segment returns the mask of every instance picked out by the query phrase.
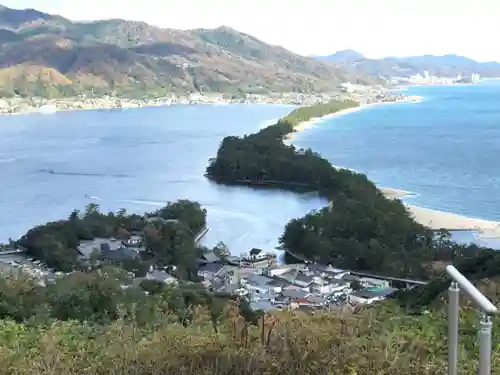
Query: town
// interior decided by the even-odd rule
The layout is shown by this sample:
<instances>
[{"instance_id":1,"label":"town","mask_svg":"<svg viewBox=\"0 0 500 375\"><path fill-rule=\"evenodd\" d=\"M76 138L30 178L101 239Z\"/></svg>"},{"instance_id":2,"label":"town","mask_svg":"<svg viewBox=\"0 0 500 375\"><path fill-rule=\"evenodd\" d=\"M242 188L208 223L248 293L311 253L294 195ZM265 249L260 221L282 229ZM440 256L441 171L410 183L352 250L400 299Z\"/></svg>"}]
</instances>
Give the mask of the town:
<instances>
[{"instance_id":1,"label":"town","mask_svg":"<svg viewBox=\"0 0 500 375\"><path fill-rule=\"evenodd\" d=\"M443 77L430 74L429 71L424 71L423 74L418 74L408 77L395 77L391 78L391 83L396 84L424 85L442 85L465 84L472 84L476 83L480 81L480 74L476 73L472 73L470 76L466 76L459 74L454 77Z\"/></svg>"},{"instance_id":2,"label":"town","mask_svg":"<svg viewBox=\"0 0 500 375\"><path fill-rule=\"evenodd\" d=\"M398 289L396 285L407 289L426 283L416 280L407 280L373 276L336 268L331 265L324 265L313 263L279 264L277 251L268 252L255 248L238 256L231 256L226 248L222 254L217 255L212 251L208 251L197 260L199 281L208 291L245 298L253 309L267 312L278 309L297 309L309 311L345 308L354 308L360 305L370 304L390 298ZM138 232L121 239L113 238L97 238L80 242L78 249L81 261L91 269L108 262L113 263L139 259L146 250L143 244L143 238ZM14 249L7 245L2 245L0 252L0 266L3 274L24 274L38 281L44 287L64 274L50 269L37 260L25 256L23 248ZM145 275L138 276L133 272L128 272L122 288L138 287L144 279L177 286L180 281L172 274L176 266L158 267L151 266ZM205 228L194 238L195 243L200 241L209 229Z\"/></svg>"},{"instance_id":3,"label":"town","mask_svg":"<svg viewBox=\"0 0 500 375\"><path fill-rule=\"evenodd\" d=\"M161 107L173 105L192 105L209 104L216 105L239 104L267 104L308 106L333 100L354 100L364 104L368 104L380 102L390 102L414 100L419 98L393 92L386 88L379 86L368 86L352 84L348 82L338 86L327 93L310 94L296 93L278 93L230 95L219 93L205 93L195 92L184 94L167 94L163 96L147 97L136 99L122 97L112 94L97 97L93 95L82 94L74 98L64 98L52 99L37 97L26 98L17 96L12 98L6 98L0 99L0 114L7 115L13 115L33 113L40 113L47 114L64 111L100 109L120 109L150 107Z\"/></svg>"}]
</instances>

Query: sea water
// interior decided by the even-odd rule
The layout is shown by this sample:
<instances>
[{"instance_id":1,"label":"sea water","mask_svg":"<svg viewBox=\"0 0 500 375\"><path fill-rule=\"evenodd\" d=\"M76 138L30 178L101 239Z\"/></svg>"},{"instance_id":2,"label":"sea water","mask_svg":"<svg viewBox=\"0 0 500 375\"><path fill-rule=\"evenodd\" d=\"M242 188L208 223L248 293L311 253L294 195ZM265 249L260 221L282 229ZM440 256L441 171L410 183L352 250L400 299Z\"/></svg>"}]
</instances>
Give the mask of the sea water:
<instances>
[{"instance_id":1,"label":"sea water","mask_svg":"<svg viewBox=\"0 0 500 375\"><path fill-rule=\"evenodd\" d=\"M367 174L369 178L379 185L406 190L413 193L406 201L411 204L439 210L452 212L470 217L500 221L500 81L485 81L475 85L429 86L412 87L405 93L424 97L420 103L406 103L376 106L346 115L325 120L295 137L294 142L298 147L311 148L325 157L334 165L353 169ZM474 239L472 233L459 233L457 238L464 243ZM499 246L499 241L479 240L482 245Z\"/></svg>"}]
</instances>

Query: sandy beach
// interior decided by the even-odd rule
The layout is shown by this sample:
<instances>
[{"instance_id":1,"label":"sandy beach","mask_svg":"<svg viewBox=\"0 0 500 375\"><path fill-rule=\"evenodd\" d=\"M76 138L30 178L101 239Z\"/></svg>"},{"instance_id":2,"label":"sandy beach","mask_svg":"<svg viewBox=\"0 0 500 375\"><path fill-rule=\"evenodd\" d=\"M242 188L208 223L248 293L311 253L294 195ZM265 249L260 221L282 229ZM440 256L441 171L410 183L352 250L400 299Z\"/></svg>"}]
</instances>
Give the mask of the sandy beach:
<instances>
[{"instance_id":1,"label":"sandy beach","mask_svg":"<svg viewBox=\"0 0 500 375\"><path fill-rule=\"evenodd\" d=\"M466 230L477 231L478 235L483 238L500 238L500 222L480 219L467 217L449 212L446 212L405 204L408 210L417 222L434 230L444 229L451 230ZM400 199L412 194L403 190L384 187L379 188L385 196L390 199Z\"/></svg>"},{"instance_id":2,"label":"sandy beach","mask_svg":"<svg viewBox=\"0 0 500 375\"><path fill-rule=\"evenodd\" d=\"M302 132L313 127L318 123L335 117L339 117L351 113L359 111L366 108L366 106L357 106L359 107L354 107L339 111L322 117L312 118L310 120L301 122L292 129L295 131L286 136L286 140L293 140L294 136L298 133Z\"/></svg>"},{"instance_id":3,"label":"sandy beach","mask_svg":"<svg viewBox=\"0 0 500 375\"><path fill-rule=\"evenodd\" d=\"M404 197L411 195L411 193L407 191L399 189L378 186L379 189L387 198L392 199L400 199Z\"/></svg>"},{"instance_id":4,"label":"sandy beach","mask_svg":"<svg viewBox=\"0 0 500 375\"><path fill-rule=\"evenodd\" d=\"M311 119L307 121L304 121L294 126L294 132L286 136L286 140L290 141L294 139L297 134L302 132L313 127L317 124L324 121L332 118L339 117L377 106L384 105L394 104L411 103L416 103L421 102L424 98L417 96L412 96L407 99L403 100L394 101L386 102L378 102L367 104L361 104L357 107L353 107L342 110L325 116Z\"/></svg>"}]
</instances>

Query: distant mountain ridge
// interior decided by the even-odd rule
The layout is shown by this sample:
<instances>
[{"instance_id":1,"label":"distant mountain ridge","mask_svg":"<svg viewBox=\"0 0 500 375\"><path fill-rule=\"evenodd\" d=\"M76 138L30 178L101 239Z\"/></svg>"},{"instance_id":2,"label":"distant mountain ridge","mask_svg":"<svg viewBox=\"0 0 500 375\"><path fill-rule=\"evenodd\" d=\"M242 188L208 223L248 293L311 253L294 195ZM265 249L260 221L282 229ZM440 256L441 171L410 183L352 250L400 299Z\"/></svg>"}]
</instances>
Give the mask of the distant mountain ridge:
<instances>
[{"instance_id":1,"label":"distant mountain ridge","mask_svg":"<svg viewBox=\"0 0 500 375\"><path fill-rule=\"evenodd\" d=\"M441 56L428 55L396 58L398 57L389 57L381 59L370 59L353 50L340 51L328 56L314 56L317 60L331 62L352 70L360 74L377 75L385 78L396 77L408 77L412 75L423 74L427 70L431 75L447 77L462 75L470 75L474 73L478 73L483 77L495 78L500 76L500 63L496 62L485 62L481 63L469 58L453 54Z\"/></svg>"},{"instance_id":2,"label":"distant mountain ridge","mask_svg":"<svg viewBox=\"0 0 500 375\"><path fill-rule=\"evenodd\" d=\"M160 28L141 22L113 19L90 22L74 22L58 15L50 15L33 9L17 10L0 5L0 90L0 94L45 95L67 95L91 89L100 92L150 91L164 93L169 91L238 92L255 92L272 90L305 92L327 90L343 82L356 81L363 83L378 82L375 78L326 62L295 54L281 47L269 45L251 36L225 26L214 29L181 30Z\"/></svg>"}]
</instances>

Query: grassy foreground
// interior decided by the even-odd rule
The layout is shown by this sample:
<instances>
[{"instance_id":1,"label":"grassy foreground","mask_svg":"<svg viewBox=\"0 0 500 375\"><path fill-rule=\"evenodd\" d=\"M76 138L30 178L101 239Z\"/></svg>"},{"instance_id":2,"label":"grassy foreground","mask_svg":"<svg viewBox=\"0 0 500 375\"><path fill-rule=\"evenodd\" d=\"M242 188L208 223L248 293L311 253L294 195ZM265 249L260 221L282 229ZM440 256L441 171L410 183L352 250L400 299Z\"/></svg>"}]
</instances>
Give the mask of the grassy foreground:
<instances>
[{"instance_id":1,"label":"grassy foreground","mask_svg":"<svg viewBox=\"0 0 500 375\"><path fill-rule=\"evenodd\" d=\"M395 374L446 374L446 318L441 310L419 316L407 316L394 305L386 304L356 312L342 311L334 313L309 315L303 312L279 312L265 316L258 326L246 325L233 305L228 305L215 331L208 312L200 308L195 311L192 323L186 327L178 323L176 318L166 315L146 329L122 320L103 326L61 321L43 325L21 324L2 320L0 334L0 374L63 374L67 375L78 374L183 374L187 375L204 374L354 374L358 375ZM462 311L460 364L461 374L476 374L477 362L476 330L472 327L477 321L477 314L467 306ZM494 345L492 374L500 372L500 353ZM496 324L494 343L498 343L498 324Z\"/></svg>"}]
</instances>

